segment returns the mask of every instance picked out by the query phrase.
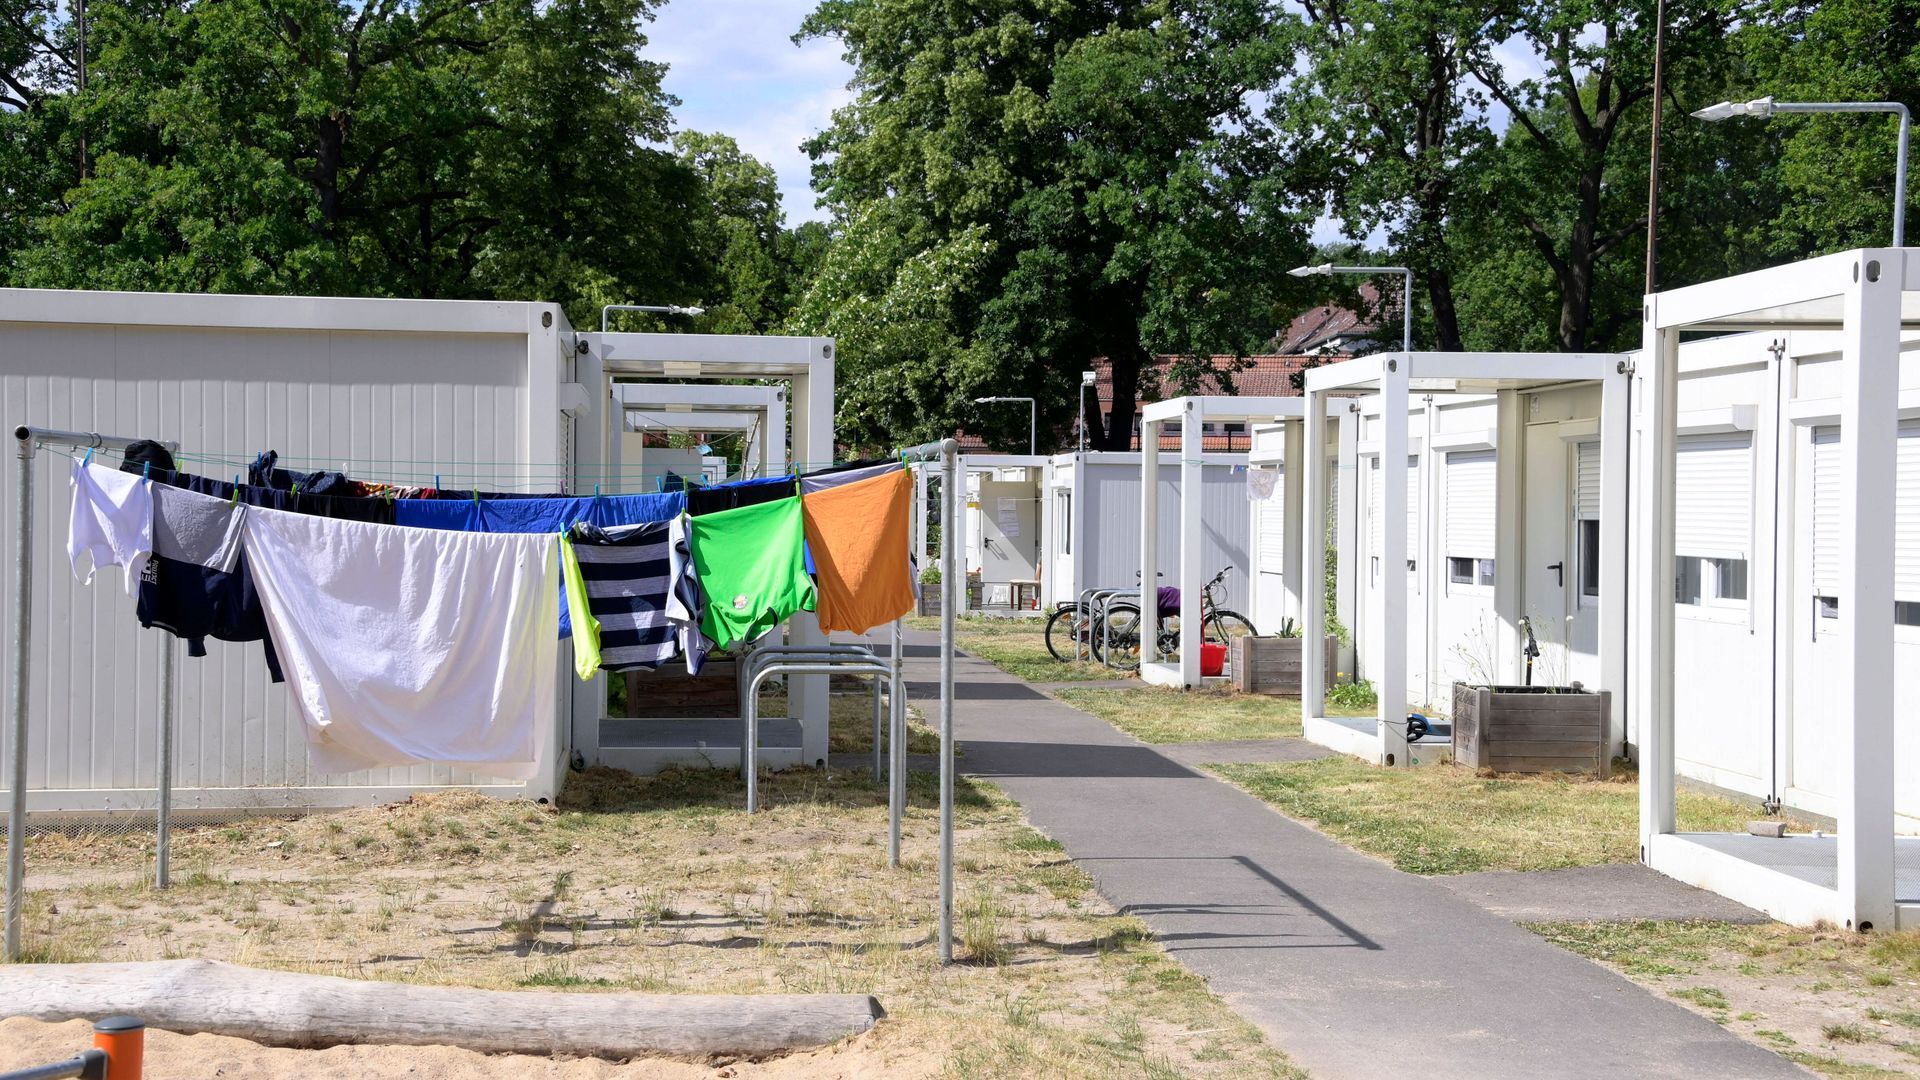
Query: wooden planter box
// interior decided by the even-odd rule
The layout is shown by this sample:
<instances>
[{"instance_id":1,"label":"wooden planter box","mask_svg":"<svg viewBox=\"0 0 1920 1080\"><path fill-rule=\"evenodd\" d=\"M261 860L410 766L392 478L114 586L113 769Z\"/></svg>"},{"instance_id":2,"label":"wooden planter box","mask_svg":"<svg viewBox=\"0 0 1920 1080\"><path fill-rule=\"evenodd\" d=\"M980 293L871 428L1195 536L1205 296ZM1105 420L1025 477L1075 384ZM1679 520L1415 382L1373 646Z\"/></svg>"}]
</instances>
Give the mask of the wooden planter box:
<instances>
[{"instance_id":1,"label":"wooden planter box","mask_svg":"<svg viewBox=\"0 0 1920 1080\"><path fill-rule=\"evenodd\" d=\"M1608 777L1611 764L1609 732L1610 693L1563 687L1477 686L1455 682L1453 695L1452 742L1454 762L1471 767L1522 773L1563 772Z\"/></svg>"},{"instance_id":2,"label":"wooden planter box","mask_svg":"<svg viewBox=\"0 0 1920 1080\"><path fill-rule=\"evenodd\" d=\"M917 614L921 616L938 616L941 612L942 586L936 583L932 584L922 583L919 598L917 604Z\"/></svg>"},{"instance_id":3,"label":"wooden planter box","mask_svg":"<svg viewBox=\"0 0 1920 1080\"><path fill-rule=\"evenodd\" d=\"M1231 683L1235 691L1297 697L1301 693L1302 651L1303 639L1282 637L1242 637L1231 640L1229 654ZM1326 640L1323 687L1332 687L1336 676L1337 639L1329 635Z\"/></svg>"}]
</instances>

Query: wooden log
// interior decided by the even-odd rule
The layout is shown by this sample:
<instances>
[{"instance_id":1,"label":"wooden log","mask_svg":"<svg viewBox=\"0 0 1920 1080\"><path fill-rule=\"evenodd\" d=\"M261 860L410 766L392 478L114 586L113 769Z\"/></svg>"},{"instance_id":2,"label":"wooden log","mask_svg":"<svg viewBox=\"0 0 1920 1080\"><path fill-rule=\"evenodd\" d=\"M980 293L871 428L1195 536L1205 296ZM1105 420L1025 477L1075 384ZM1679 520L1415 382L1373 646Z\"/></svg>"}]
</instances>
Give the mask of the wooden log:
<instances>
[{"instance_id":1,"label":"wooden log","mask_svg":"<svg viewBox=\"0 0 1920 1080\"><path fill-rule=\"evenodd\" d=\"M310 1048L346 1044L450 1045L483 1052L547 1055L557 1053L618 1059L652 1056L691 1058L762 1056L823 1046L870 1029L885 1012L873 996L854 994L689 995L499 991L400 984L253 969L209 960L187 959L155 962L0 966L0 1016L21 1016L52 1022L117 1014L136 1015L151 1027L179 1033L215 1033L275 1046Z\"/></svg>"}]
</instances>

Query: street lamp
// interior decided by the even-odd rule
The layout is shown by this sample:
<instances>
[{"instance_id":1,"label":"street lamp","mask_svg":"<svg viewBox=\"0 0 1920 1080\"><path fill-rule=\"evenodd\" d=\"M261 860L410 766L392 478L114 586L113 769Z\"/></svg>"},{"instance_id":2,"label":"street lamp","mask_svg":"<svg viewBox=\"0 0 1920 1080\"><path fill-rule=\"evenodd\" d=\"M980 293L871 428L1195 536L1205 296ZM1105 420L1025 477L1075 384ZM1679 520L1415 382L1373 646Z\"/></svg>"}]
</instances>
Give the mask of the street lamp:
<instances>
[{"instance_id":1,"label":"street lamp","mask_svg":"<svg viewBox=\"0 0 1920 1080\"><path fill-rule=\"evenodd\" d=\"M1898 102L1816 103L1797 103L1777 102L1770 96L1745 102L1724 101L1692 112L1693 118L1713 122L1740 116L1768 119L1779 113L1894 113L1899 119L1895 182L1894 221L1892 247L1904 248L1904 216L1908 167L1911 117L1907 106Z\"/></svg>"},{"instance_id":2,"label":"street lamp","mask_svg":"<svg viewBox=\"0 0 1920 1080\"><path fill-rule=\"evenodd\" d=\"M979 404L1002 402L1025 402L1029 404L1030 410L1030 426L1029 457L1035 453L1036 441L1035 437L1037 410L1034 397L987 396L973 399L974 403Z\"/></svg>"},{"instance_id":3,"label":"street lamp","mask_svg":"<svg viewBox=\"0 0 1920 1080\"><path fill-rule=\"evenodd\" d=\"M1409 268L1384 266L1342 266L1329 263L1320 265L1296 267L1288 272L1294 277L1328 276L1336 274L1355 274L1368 275L1399 274L1404 276L1403 305L1403 337L1402 352L1411 353L1412 302L1413 274Z\"/></svg>"},{"instance_id":4,"label":"street lamp","mask_svg":"<svg viewBox=\"0 0 1920 1080\"><path fill-rule=\"evenodd\" d=\"M1097 386L1097 371L1088 370L1082 372L1082 380L1078 396L1079 420L1078 451L1084 453L1087 447L1087 431L1085 419L1085 394L1088 388Z\"/></svg>"},{"instance_id":5,"label":"street lamp","mask_svg":"<svg viewBox=\"0 0 1920 1080\"><path fill-rule=\"evenodd\" d=\"M704 308L696 306L666 305L615 305L603 305L600 330L603 334L608 330L608 315L614 311L640 312L697 316L704 313Z\"/></svg>"}]
</instances>

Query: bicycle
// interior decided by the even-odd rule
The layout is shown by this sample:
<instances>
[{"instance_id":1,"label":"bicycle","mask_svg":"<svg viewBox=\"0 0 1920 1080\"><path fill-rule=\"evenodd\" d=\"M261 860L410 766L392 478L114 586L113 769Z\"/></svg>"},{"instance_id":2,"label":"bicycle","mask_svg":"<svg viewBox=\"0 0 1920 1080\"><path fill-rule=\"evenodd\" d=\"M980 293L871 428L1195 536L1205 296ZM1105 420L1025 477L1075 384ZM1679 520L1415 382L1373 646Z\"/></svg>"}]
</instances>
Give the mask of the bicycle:
<instances>
[{"instance_id":1,"label":"bicycle","mask_svg":"<svg viewBox=\"0 0 1920 1080\"><path fill-rule=\"evenodd\" d=\"M1097 659L1099 655L1098 637L1100 633L1099 626L1093 625L1094 611L1082 608L1078 601L1061 601L1049 617L1044 634L1047 649L1056 661L1066 663L1080 659L1079 646L1084 641L1093 655L1086 659ZM1135 583L1139 581L1139 573L1135 571Z\"/></svg>"},{"instance_id":2,"label":"bicycle","mask_svg":"<svg viewBox=\"0 0 1920 1080\"><path fill-rule=\"evenodd\" d=\"M1122 601L1108 606L1106 624L1096 629L1095 639L1101 661L1121 670L1136 670L1142 661L1141 608L1138 604ZM1258 636L1254 626L1244 615L1221 607L1216 596L1232 566L1224 568L1203 587L1201 642L1226 645L1238 637ZM1154 631L1159 655L1176 659L1179 647L1179 620L1180 596L1178 588L1162 587L1157 592Z\"/></svg>"}]
</instances>

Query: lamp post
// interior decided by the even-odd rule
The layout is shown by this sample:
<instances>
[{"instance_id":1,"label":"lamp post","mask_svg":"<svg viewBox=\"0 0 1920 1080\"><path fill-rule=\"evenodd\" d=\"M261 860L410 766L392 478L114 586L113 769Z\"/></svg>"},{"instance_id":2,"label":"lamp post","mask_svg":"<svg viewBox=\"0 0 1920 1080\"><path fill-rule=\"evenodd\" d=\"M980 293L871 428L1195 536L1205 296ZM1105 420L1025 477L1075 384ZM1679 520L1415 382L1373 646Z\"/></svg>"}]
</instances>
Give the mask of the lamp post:
<instances>
[{"instance_id":1,"label":"lamp post","mask_svg":"<svg viewBox=\"0 0 1920 1080\"><path fill-rule=\"evenodd\" d=\"M1037 416L1037 409L1034 398L1030 397L1004 396L988 396L973 399L974 403L979 404L1002 402L1025 402L1029 404L1030 410L1030 425L1029 456L1034 455L1036 446Z\"/></svg>"},{"instance_id":2,"label":"lamp post","mask_svg":"<svg viewBox=\"0 0 1920 1080\"><path fill-rule=\"evenodd\" d=\"M1409 268L1385 266L1342 266L1329 263L1320 265L1296 267L1288 272L1294 277L1329 276L1336 274L1356 274L1367 275L1398 274L1404 276L1403 301L1403 335L1402 352L1411 353L1412 300L1413 274Z\"/></svg>"},{"instance_id":3,"label":"lamp post","mask_svg":"<svg viewBox=\"0 0 1920 1080\"><path fill-rule=\"evenodd\" d=\"M1082 379L1078 395L1079 417L1078 440L1078 451L1084 453L1087 448L1087 431L1085 421L1085 394L1088 388L1097 386L1097 374L1094 370L1082 371Z\"/></svg>"},{"instance_id":4,"label":"lamp post","mask_svg":"<svg viewBox=\"0 0 1920 1080\"><path fill-rule=\"evenodd\" d=\"M603 334L608 330L608 315L615 311L640 312L697 316L704 313L704 308L696 306L666 305L615 305L603 305L600 329Z\"/></svg>"},{"instance_id":5,"label":"lamp post","mask_svg":"<svg viewBox=\"0 0 1920 1080\"><path fill-rule=\"evenodd\" d=\"M1722 102L1691 112L1694 118L1712 123L1738 116L1768 119L1779 113L1892 113L1899 117L1895 180L1894 220L1892 246L1896 248L1904 247L1904 216L1909 155L1911 116L1907 106L1897 102L1834 102L1800 103L1777 102L1770 96L1744 102Z\"/></svg>"}]
</instances>

